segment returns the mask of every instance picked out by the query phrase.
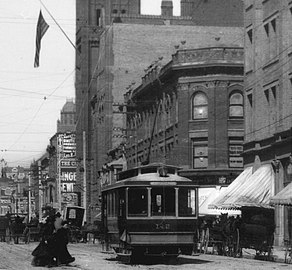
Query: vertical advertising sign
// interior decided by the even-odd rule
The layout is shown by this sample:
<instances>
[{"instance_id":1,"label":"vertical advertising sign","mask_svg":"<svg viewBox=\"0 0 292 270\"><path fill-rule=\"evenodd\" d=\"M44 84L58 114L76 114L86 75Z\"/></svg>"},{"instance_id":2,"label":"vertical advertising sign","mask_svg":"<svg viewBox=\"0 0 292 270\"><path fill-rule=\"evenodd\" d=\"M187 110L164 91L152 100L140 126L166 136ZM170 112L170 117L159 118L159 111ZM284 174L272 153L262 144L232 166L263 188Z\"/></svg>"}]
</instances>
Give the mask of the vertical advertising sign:
<instances>
[{"instance_id":1,"label":"vertical advertising sign","mask_svg":"<svg viewBox=\"0 0 292 270\"><path fill-rule=\"evenodd\" d=\"M61 204L72 205L77 205L77 195L74 191L74 187L76 183L76 147L75 134L71 133L64 133L58 135L58 163L59 185L58 189L60 193L59 197L61 200Z\"/></svg>"}]
</instances>

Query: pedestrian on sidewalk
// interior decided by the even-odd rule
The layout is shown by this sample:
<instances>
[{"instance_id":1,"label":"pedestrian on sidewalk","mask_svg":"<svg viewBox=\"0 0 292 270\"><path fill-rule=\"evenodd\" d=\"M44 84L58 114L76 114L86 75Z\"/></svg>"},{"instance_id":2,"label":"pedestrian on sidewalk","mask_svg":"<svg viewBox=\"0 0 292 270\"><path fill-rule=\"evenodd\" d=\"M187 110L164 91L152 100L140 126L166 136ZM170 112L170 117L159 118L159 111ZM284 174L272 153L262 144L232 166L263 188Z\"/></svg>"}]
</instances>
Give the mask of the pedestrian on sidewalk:
<instances>
[{"instance_id":1,"label":"pedestrian on sidewalk","mask_svg":"<svg viewBox=\"0 0 292 270\"><path fill-rule=\"evenodd\" d=\"M57 265L64 264L68 264L76 260L75 259L75 258L71 256L67 248L67 247L69 240L69 230L67 226L67 222L65 221L61 218L61 214L58 212L55 216L54 226L55 230L54 235L55 240L54 243L55 244L54 255L57 261Z\"/></svg>"},{"instance_id":2,"label":"pedestrian on sidewalk","mask_svg":"<svg viewBox=\"0 0 292 270\"><path fill-rule=\"evenodd\" d=\"M54 230L54 226L55 216L53 212L51 213L46 213L39 223L40 227L40 242L37 247L33 250L32 254L33 256L32 265L35 266L56 266L57 264L56 258L54 258L54 254L53 249L54 251L55 243L54 245L55 240L53 236Z\"/></svg>"},{"instance_id":3,"label":"pedestrian on sidewalk","mask_svg":"<svg viewBox=\"0 0 292 270\"><path fill-rule=\"evenodd\" d=\"M57 214L51 213L43 219L45 223L41 223L41 240L39 244L32 253L34 257L31 265L38 266L50 266L48 267L57 266L63 264L68 264L74 261L76 259L71 256L67 249L68 239L68 234L69 232L65 222L63 220L59 211Z\"/></svg>"}]
</instances>

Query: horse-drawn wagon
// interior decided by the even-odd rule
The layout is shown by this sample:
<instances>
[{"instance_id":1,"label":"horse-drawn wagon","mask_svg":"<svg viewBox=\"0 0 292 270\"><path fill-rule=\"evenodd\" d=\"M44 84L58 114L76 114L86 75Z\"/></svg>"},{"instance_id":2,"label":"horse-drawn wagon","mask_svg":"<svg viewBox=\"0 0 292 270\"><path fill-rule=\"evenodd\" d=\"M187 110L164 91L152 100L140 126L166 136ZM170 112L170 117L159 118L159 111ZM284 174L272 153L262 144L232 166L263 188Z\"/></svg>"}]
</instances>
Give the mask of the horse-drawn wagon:
<instances>
[{"instance_id":1,"label":"horse-drawn wagon","mask_svg":"<svg viewBox=\"0 0 292 270\"><path fill-rule=\"evenodd\" d=\"M215 219L207 219L203 220L203 224L201 232L202 237L201 238L201 246L205 253L208 251L208 248L212 247L212 253L216 250L219 255L233 256L235 257L242 256L242 250L243 248L256 250L256 256L262 256L269 259L271 255L273 245L274 223L274 213L273 209L244 207L241 209L242 213L241 218L232 216L228 217L227 214L223 214Z\"/></svg>"},{"instance_id":2,"label":"horse-drawn wagon","mask_svg":"<svg viewBox=\"0 0 292 270\"><path fill-rule=\"evenodd\" d=\"M67 206L65 209L64 214L64 218L68 224L69 230L70 230L70 234L69 241L72 242L79 242L82 238L82 234L81 230L83 222L85 210L84 208L77 206Z\"/></svg>"},{"instance_id":3,"label":"horse-drawn wagon","mask_svg":"<svg viewBox=\"0 0 292 270\"><path fill-rule=\"evenodd\" d=\"M269 260L272 252L274 237L274 231L275 227L274 222L274 210L272 209L251 208L243 207L242 210L242 220L240 224L236 228L236 232L237 236L236 240L238 244L237 250L235 250L237 254L241 254L242 248L248 248L256 250L256 255L265 257Z\"/></svg>"},{"instance_id":4,"label":"horse-drawn wagon","mask_svg":"<svg viewBox=\"0 0 292 270\"><path fill-rule=\"evenodd\" d=\"M201 217L201 224L200 229L198 233L199 234L200 252L207 253L211 247L211 252L212 254L216 252L219 255L223 255L232 256L234 253L234 251L238 245L237 241L238 237L235 227L239 219L232 216L228 217L228 214L222 214L219 216L207 216Z\"/></svg>"},{"instance_id":5,"label":"horse-drawn wagon","mask_svg":"<svg viewBox=\"0 0 292 270\"><path fill-rule=\"evenodd\" d=\"M0 241L3 242L8 242L10 239L10 231L9 224L10 226L9 219L5 216L0 216Z\"/></svg>"}]
</instances>

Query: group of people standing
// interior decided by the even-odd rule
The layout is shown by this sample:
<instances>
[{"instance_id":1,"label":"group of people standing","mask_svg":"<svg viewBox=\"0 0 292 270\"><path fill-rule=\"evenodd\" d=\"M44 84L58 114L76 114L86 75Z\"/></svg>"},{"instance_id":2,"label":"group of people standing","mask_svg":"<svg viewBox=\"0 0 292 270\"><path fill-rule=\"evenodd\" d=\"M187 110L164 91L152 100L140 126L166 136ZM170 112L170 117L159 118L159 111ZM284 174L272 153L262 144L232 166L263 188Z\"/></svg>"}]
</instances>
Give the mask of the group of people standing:
<instances>
[{"instance_id":1,"label":"group of people standing","mask_svg":"<svg viewBox=\"0 0 292 270\"><path fill-rule=\"evenodd\" d=\"M68 264L74 262L75 258L71 256L67 248L67 245L69 241L69 230L65 221L61 217L61 213L48 212L44 217L39 223L40 229L40 242L36 248L32 252L33 257L32 264L34 266L50 266L48 267L56 266L64 264Z\"/></svg>"}]
</instances>

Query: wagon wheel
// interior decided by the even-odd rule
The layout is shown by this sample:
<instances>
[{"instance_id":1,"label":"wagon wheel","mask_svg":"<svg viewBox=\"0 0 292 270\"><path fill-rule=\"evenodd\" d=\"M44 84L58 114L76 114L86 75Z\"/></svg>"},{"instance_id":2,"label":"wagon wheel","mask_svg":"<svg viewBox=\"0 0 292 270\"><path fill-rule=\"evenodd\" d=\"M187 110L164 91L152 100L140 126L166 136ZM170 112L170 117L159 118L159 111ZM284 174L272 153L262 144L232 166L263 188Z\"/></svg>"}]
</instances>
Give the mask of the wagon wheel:
<instances>
[{"instance_id":1,"label":"wagon wheel","mask_svg":"<svg viewBox=\"0 0 292 270\"><path fill-rule=\"evenodd\" d=\"M199 253L203 253L202 252L204 245L205 234L205 230L203 229L200 231L198 228L198 237L199 249Z\"/></svg>"},{"instance_id":2,"label":"wagon wheel","mask_svg":"<svg viewBox=\"0 0 292 270\"><path fill-rule=\"evenodd\" d=\"M284 256L285 260L284 262L290 264L292 261L292 253L291 248L287 246L285 249L285 258Z\"/></svg>"},{"instance_id":3,"label":"wagon wheel","mask_svg":"<svg viewBox=\"0 0 292 270\"><path fill-rule=\"evenodd\" d=\"M222 241L222 245L223 253L224 256L232 256L233 250L233 240L232 236L228 236L225 241Z\"/></svg>"},{"instance_id":4,"label":"wagon wheel","mask_svg":"<svg viewBox=\"0 0 292 270\"><path fill-rule=\"evenodd\" d=\"M204 244L204 254L206 254L208 249L209 241L210 234L209 229L210 228L207 228L205 233L203 242Z\"/></svg>"},{"instance_id":5,"label":"wagon wheel","mask_svg":"<svg viewBox=\"0 0 292 270\"><path fill-rule=\"evenodd\" d=\"M238 227L235 232L234 237L235 238L233 243L234 247L233 256L236 257L241 257L241 253L240 240L240 235Z\"/></svg>"},{"instance_id":6,"label":"wagon wheel","mask_svg":"<svg viewBox=\"0 0 292 270\"><path fill-rule=\"evenodd\" d=\"M274 238L273 233L268 242L267 251L268 255L267 253L267 259L270 260L272 255L272 248L274 240Z\"/></svg>"},{"instance_id":7,"label":"wagon wheel","mask_svg":"<svg viewBox=\"0 0 292 270\"><path fill-rule=\"evenodd\" d=\"M6 243L10 243L11 238L10 231L9 227L7 227L5 233L5 241Z\"/></svg>"}]
</instances>

